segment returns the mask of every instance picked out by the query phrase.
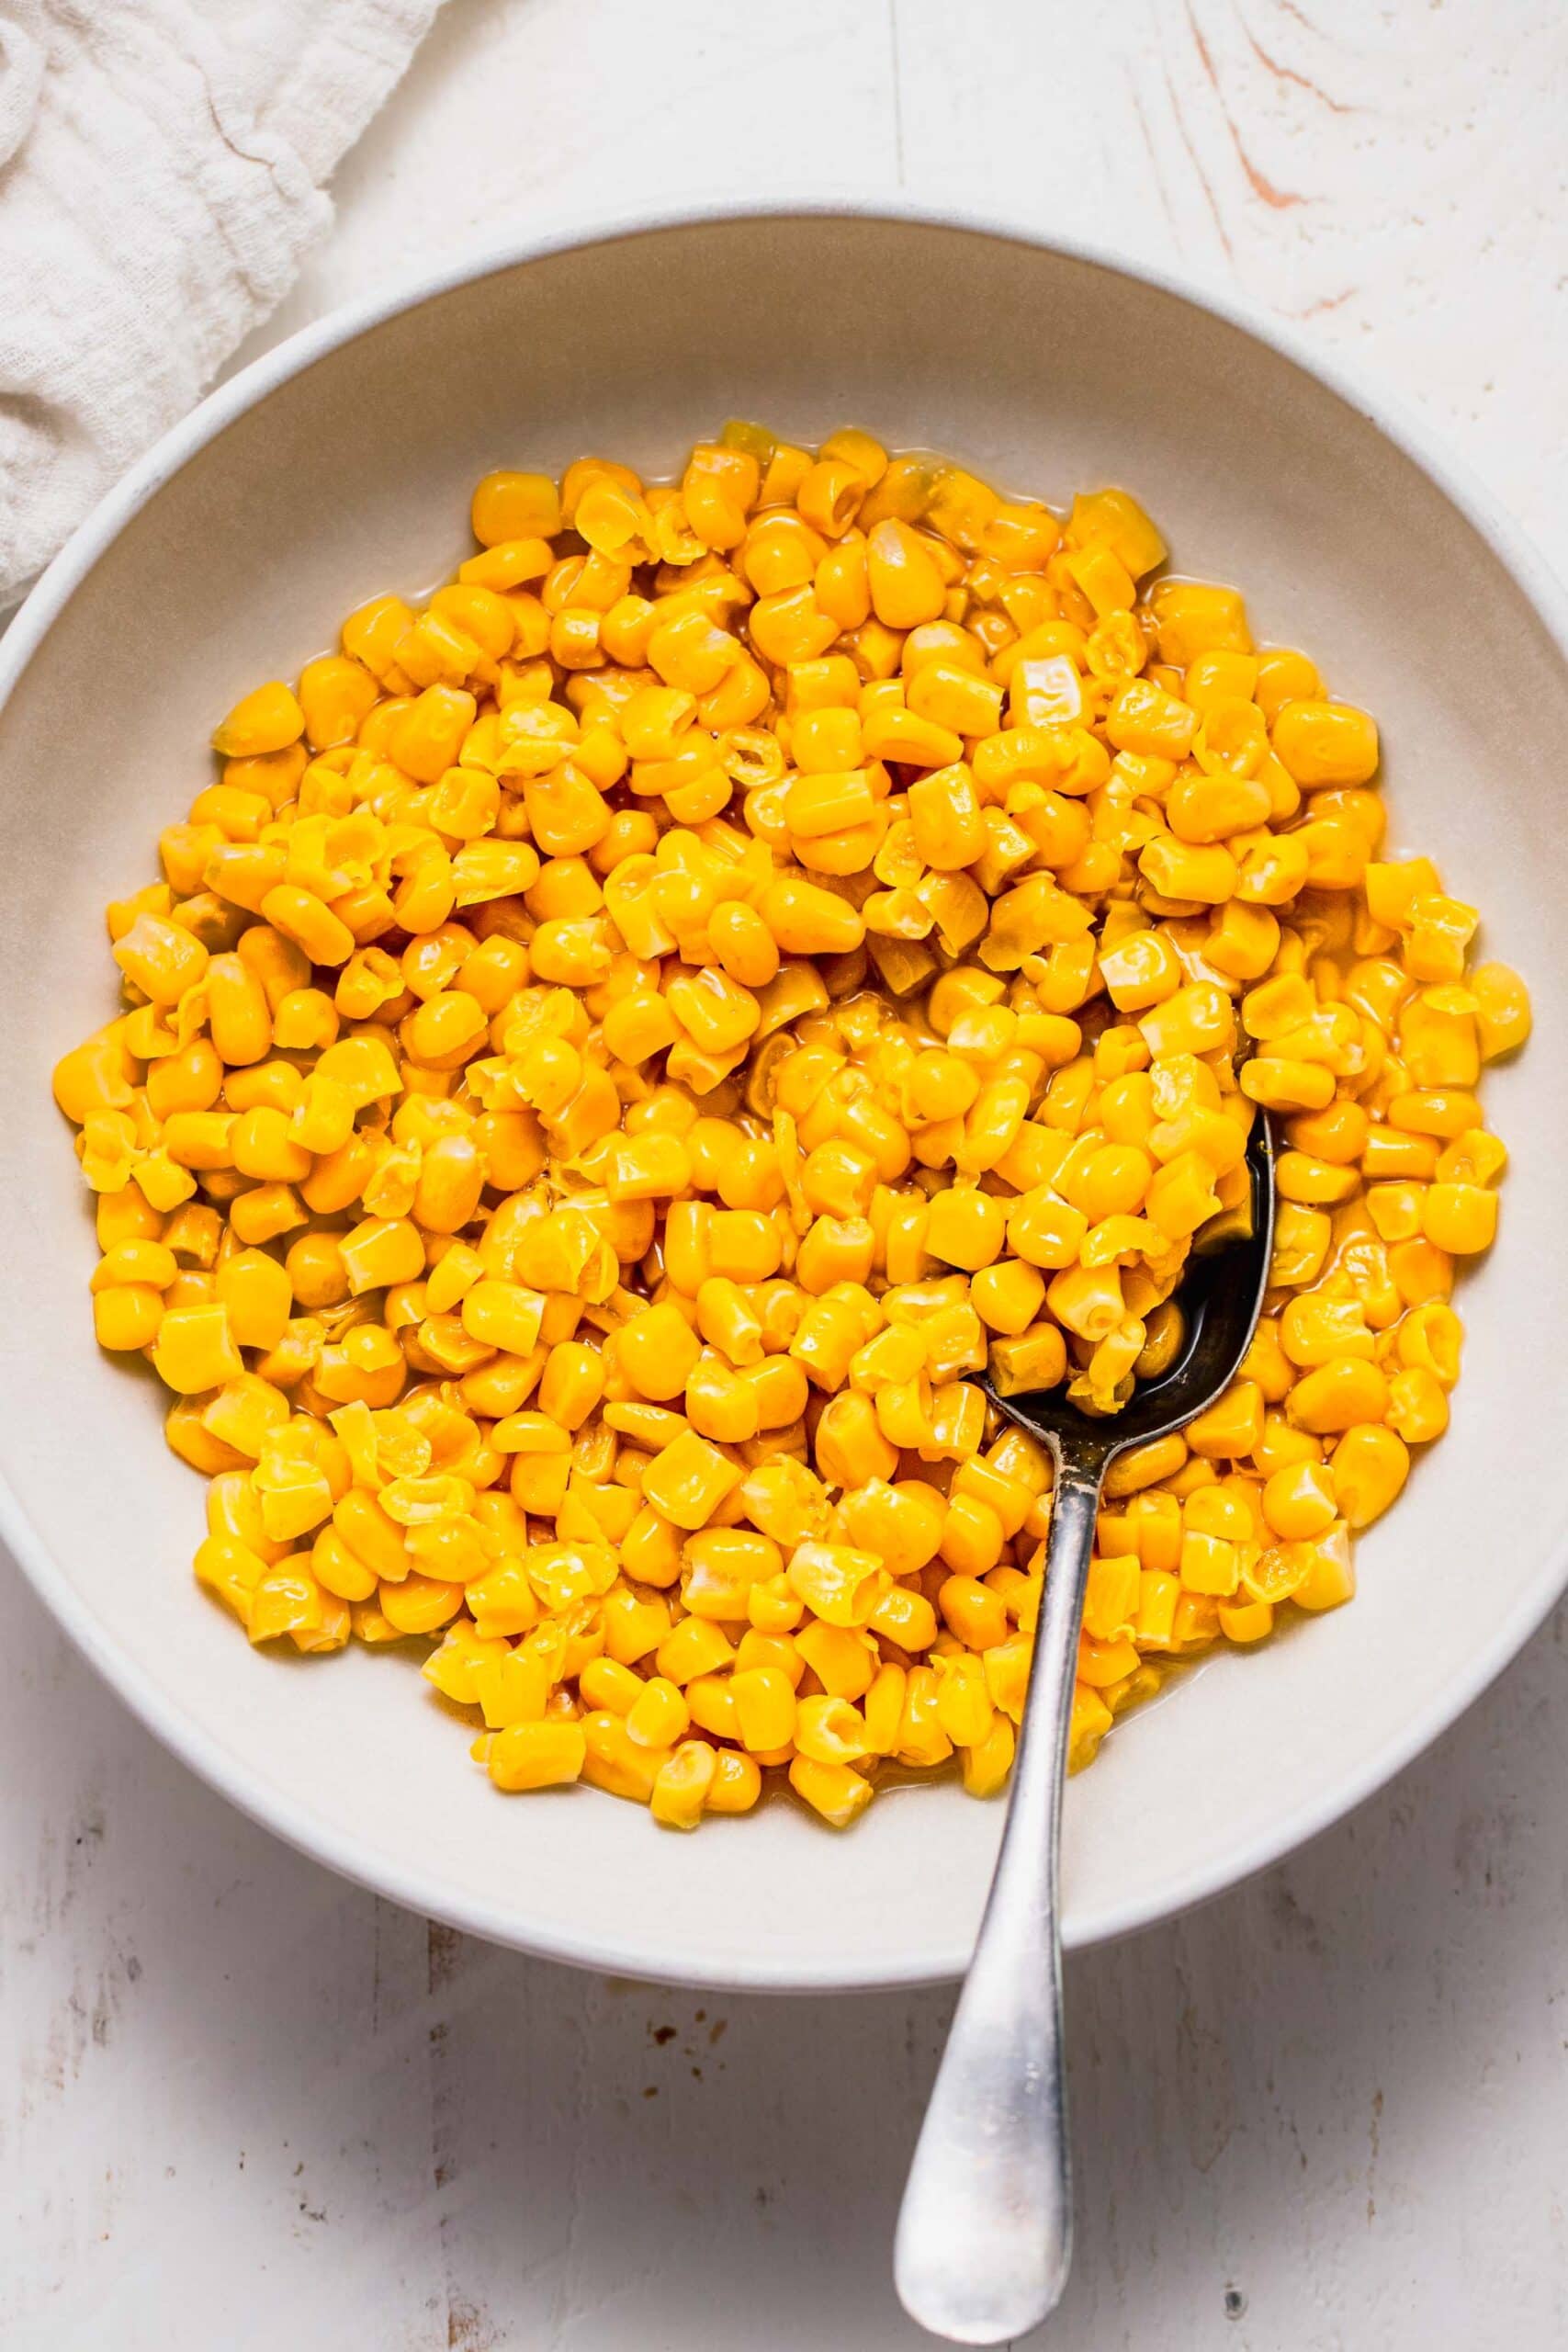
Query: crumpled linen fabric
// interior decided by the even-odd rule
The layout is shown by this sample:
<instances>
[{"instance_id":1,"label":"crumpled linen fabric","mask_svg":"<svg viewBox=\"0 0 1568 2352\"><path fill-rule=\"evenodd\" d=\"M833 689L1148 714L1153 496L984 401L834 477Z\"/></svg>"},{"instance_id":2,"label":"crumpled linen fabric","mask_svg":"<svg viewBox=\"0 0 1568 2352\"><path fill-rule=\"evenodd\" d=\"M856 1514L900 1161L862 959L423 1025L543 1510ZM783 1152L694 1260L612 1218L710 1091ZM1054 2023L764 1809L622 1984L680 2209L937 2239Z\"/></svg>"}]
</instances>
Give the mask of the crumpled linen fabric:
<instances>
[{"instance_id":1,"label":"crumpled linen fabric","mask_svg":"<svg viewBox=\"0 0 1568 2352\"><path fill-rule=\"evenodd\" d=\"M398 81L443 0L0 0L0 615L13 605L101 494L200 395L244 335L278 303L333 215L323 184Z\"/></svg>"}]
</instances>

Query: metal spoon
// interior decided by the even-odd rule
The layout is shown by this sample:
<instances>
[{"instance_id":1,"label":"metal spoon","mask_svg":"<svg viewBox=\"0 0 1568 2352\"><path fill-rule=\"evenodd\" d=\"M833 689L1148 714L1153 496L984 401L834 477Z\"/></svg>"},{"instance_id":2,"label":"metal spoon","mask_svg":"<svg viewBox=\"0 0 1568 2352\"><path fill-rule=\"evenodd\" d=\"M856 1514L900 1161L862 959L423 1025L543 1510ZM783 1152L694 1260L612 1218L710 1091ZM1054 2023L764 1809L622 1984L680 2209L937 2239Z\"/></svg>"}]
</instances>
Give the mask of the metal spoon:
<instances>
[{"instance_id":1,"label":"metal spoon","mask_svg":"<svg viewBox=\"0 0 1568 2352\"><path fill-rule=\"evenodd\" d=\"M1079 1625L1102 1481L1116 1455L1179 1430L1213 1402L1234 1377L1254 1334L1268 1278L1273 1227L1272 1146L1266 1116L1256 1120L1247 1156L1252 1177L1252 1234L1206 1257L1196 1254L1179 1298L1190 1329L1184 1351L1166 1374L1139 1387L1123 1411L1107 1419L1088 1416L1054 1391L993 1399L998 1408L1049 1448L1056 1471L1043 1599L1002 1842L982 1925L911 2166L896 2235L894 2280L905 2310L924 2329L962 2345L997 2345L1025 2335L1056 2306L1068 2273L1072 2224L1070 2155L1064 2074L1059 1894L1059 1828Z\"/></svg>"}]
</instances>

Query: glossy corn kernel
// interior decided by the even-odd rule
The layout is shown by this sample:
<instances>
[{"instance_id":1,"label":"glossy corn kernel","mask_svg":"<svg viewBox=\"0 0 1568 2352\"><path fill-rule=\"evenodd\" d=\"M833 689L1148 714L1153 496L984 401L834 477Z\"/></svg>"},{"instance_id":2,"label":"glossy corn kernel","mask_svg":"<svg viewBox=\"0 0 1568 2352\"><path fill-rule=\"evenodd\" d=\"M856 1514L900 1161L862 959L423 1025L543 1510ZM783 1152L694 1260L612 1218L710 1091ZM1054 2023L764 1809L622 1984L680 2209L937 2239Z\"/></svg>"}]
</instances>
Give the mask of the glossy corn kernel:
<instances>
[{"instance_id":1,"label":"glossy corn kernel","mask_svg":"<svg viewBox=\"0 0 1568 2352\"><path fill-rule=\"evenodd\" d=\"M788 1766L789 1783L797 1794L833 1828L847 1828L872 1801L872 1782L847 1764L839 1762L823 1762L798 1752Z\"/></svg>"},{"instance_id":2,"label":"glossy corn kernel","mask_svg":"<svg viewBox=\"0 0 1568 2352\"><path fill-rule=\"evenodd\" d=\"M225 759L248 759L281 751L297 741L306 725L299 701L286 684L276 681L257 688L235 705L213 733L213 749Z\"/></svg>"}]
</instances>

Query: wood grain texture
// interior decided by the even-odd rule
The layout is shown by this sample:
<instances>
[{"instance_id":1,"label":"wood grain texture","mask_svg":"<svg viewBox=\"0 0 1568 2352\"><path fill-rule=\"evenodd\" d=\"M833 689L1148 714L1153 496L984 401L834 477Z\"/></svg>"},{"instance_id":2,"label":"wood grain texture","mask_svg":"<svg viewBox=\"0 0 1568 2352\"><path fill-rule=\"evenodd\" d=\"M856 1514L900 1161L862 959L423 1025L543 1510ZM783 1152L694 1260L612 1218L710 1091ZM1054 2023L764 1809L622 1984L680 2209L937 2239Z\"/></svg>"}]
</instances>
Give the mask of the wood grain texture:
<instances>
[{"instance_id":1,"label":"wood grain texture","mask_svg":"<svg viewBox=\"0 0 1568 2352\"><path fill-rule=\"evenodd\" d=\"M7 1567L8 1704L0 1714L0 2340L9 2352L910 2352L922 2342L893 2303L887 2257L897 2194L950 2007L943 1993L827 2002L701 1999L597 1981L479 1946L339 1883L240 1818L168 1758L97 1684ZM407 82L338 177L338 228L265 337L560 208L808 187L951 197L1237 288L1425 413L1557 557L1568 560L1562 108L1568 93L1568 21L1555 0L1372 6L1344 0L453 0ZM1568 1760L1568 1612L1434 1751L1342 1826L1237 1894L1068 1970L1081 2210L1074 2284L1046 2342L1064 2352L1385 2352L1567 2340L1568 1853L1560 1826Z\"/></svg>"}]
</instances>

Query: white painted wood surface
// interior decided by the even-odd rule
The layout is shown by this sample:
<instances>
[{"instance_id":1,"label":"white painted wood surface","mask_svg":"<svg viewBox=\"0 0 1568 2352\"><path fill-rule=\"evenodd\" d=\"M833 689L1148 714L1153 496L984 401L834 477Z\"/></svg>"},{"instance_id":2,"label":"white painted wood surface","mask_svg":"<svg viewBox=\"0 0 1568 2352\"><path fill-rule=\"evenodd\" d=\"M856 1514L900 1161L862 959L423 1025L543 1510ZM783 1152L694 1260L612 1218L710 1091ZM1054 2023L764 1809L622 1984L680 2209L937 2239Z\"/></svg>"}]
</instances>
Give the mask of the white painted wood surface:
<instances>
[{"instance_id":1,"label":"white painted wood surface","mask_svg":"<svg viewBox=\"0 0 1568 2352\"><path fill-rule=\"evenodd\" d=\"M7 2352L824 2352L917 2346L887 2283L895 2202L950 2005L943 1993L822 2003L705 2000L590 1979L473 1944L339 1883L243 1822L162 1753L81 1665L6 1566L8 1670L0 1748L0 2337ZM1562 109L1568 96L1568 21L1556 0L452 0L424 54L338 180L338 227L265 342L345 299L525 227L553 208L814 187L944 195L1192 271L1253 298L1421 409L1568 563ZM1282 1868L1204 1912L1069 1969L1081 2228L1070 2297L1043 2342L1074 2352L1392 2352L1568 2341L1568 1612L1562 1612L1462 1724L1389 1791Z\"/></svg>"}]
</instances>

